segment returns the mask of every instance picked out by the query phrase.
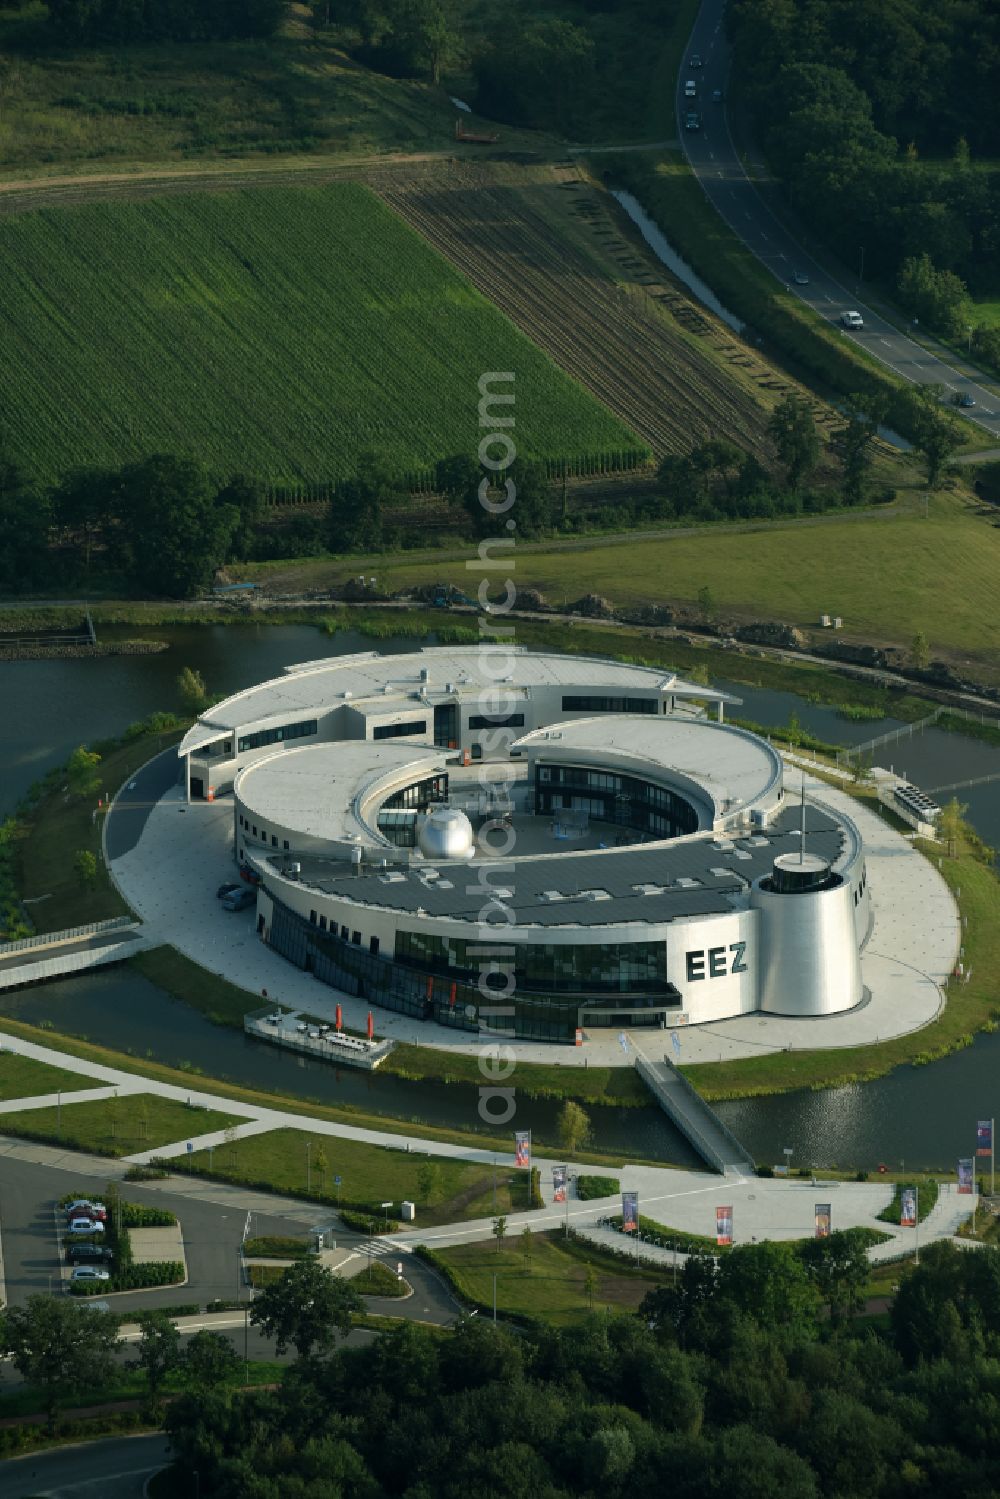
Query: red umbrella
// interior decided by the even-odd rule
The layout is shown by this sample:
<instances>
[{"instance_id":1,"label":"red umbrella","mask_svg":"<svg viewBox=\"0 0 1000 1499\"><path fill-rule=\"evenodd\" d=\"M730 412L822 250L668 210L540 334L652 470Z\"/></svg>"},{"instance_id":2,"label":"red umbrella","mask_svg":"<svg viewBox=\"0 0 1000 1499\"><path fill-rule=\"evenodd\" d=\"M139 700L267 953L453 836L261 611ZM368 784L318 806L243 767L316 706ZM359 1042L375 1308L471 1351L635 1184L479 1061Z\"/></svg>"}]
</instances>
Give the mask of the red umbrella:
<instances>
[{"instance_id":1,"label":"red umbrella","mask_svg":"<svg viewBox=\"0 0 1000 1499\"><path fill-rule=\"evenodd\" d=\"M338 1003L336 1007L335 1020L336 1029L338 1033L342 1030L342 1006Z\"/></svg>"},{"instance_id":2,"label":"red umbrella","mask_svg":"<svg viewBox=\"0 0 1000 1499\"><path fill-rule=\"evenodd\" d=\"M374 1034L373 1017L371 1010L370 1012L369 1010L367 1020L367 1030L368 1038L371 1042Z\"/></svg>"}]
</instances>

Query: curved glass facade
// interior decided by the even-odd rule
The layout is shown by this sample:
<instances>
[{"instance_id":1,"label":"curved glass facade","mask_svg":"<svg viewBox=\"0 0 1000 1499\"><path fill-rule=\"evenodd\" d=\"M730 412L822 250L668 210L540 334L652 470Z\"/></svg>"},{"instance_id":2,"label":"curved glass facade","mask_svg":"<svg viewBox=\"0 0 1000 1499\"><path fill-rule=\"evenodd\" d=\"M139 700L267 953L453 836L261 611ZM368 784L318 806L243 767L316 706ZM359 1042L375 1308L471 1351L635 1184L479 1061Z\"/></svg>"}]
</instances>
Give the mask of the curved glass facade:
<instances>
[{"instance_id":1,"label":"curved glass facade","mask_svg":"<svg viewBox=\"0 0 1000 1499\"><path fill-rule=\"evenodd\" d=\"M583 766L535 762L535 804L537 815L550 816L566 809L586 812L596 819L647 834L659 840L694 833L698 827L698 814L688 801L672 790L635 777Z\"/></svg>"},{"instance_id":2,"label":"curved glass facade","mask_svg":"<svg viewBox=\"0 0 1000 1499\"><path fill-rule=\"evenodd\" d=\"M555 949L546 944L526 946L515 960L514 981L509 997L507 973L485 974L482 989L479 984L479 963L456 972L448 963L450 948L427 946L422 933L401 934L410 960L385 958L364 946L361 932L323 930L289 909L269 892L273 905L269 945L299 967L337 989L388 1009L457 1029L521 1038L566 1042L573 1040L583 1012L600 1012L603 1024L632 1026L659 1025L664 1011L677 1007L681 998L665 978L665 946L662 942L580 946ZM469 963L471 943L454 944L456 953Z\"/></svg>"}]
</instances>

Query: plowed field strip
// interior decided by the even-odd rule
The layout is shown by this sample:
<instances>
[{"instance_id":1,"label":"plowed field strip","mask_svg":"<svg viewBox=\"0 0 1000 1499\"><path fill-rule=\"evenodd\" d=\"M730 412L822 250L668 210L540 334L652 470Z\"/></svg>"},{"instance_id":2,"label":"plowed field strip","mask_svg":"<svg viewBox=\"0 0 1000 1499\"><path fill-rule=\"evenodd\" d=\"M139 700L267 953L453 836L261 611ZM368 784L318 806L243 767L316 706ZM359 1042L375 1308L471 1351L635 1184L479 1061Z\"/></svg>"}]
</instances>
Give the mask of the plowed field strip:
<instances>
[{"instance_id":1,"label":"plowed field strip","mask_svg":"<svg viewBox=\"0 0 1000 1499\"><path fill-rule=\"evenodd\" d=\"M684 451L706 436L724 436L746 447L762 444L767 410L736 382L729 382L709 357L669 325L644 290L625 291L604 274L527 201L530 192L556 191L557 184L521 190L451 173L448 182L376 176L371 185L389 205L455 265L560 365L590 390L659 454Z\"/></svg>"}]
</instances>

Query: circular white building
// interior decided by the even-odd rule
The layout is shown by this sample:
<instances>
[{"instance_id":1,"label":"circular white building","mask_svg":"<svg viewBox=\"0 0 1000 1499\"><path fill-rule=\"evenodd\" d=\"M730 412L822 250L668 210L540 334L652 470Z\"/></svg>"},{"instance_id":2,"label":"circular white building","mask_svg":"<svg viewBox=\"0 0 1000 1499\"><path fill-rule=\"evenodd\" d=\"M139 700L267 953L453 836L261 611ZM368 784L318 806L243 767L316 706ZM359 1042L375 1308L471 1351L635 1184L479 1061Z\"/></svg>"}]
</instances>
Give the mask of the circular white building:
<instances>
[{"instance_id":1,"label":"circular white building","mask_svg":"<svg viewBox=\"0 0 1000 1499\"><path fill-rule=\"evenodd\" d=\"M400 656L359 655L296 667L207 710L179 747L191 796L233 795L235 857L257 886L257 931L270 946L322 981L374 1004L462 1029L565 1042L580 1028L691 1025L755 1012L817 1017L850 1009L863 999L859 956L872 920L861 838L851 820L825 806L784 796L782 760L765 740L722 722L726 695L653 669L578 656L503 649L503 675L497 676L496 647L436 648Z\"/></svg>"}]
</instances>

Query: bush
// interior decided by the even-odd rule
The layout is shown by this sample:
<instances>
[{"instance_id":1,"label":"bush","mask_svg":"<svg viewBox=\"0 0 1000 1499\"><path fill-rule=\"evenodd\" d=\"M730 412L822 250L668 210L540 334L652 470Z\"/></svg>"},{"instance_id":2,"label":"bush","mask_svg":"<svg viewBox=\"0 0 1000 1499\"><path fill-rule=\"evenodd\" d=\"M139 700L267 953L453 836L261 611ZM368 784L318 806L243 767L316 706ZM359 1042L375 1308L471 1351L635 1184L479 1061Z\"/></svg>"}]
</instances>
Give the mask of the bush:
<instances>
[{"instance_id":1,"label":"bush","mask_svg":"<svg viewBox=\"0 0 1000 1499\"><path fill-rule=\"evenodd\" d=\"M304 1258L313 1252L311 1240L299 1237L271 1235L248 1238L243 1243L243 1252L245 1257L296 1259Z\"/></svg>"},{"instance_id":2,"label":"bush","mask_svg":"<svg viewBox=\"0 0 1000 1499\"><path fill-rule=\"evenodd\" d=\"M530 1208L535 1209L540 1209L546 1206L540 1190L540 1168L532 1167L530 1171L530 1182L529 1186Z\"/></svg>"},{"instance_id":3,"label":"bush","mask_svg":"<svg viewBox=\"0 0 1000 1499\"><path fill-rule=\"evenodd\" d=\"M582 1175L577 1176L576 1185L578 1198L585 1201L597 1199L614 1195L620 1190L620 1178L600 1175Z\"/></svg>"},{"instance_id":4,"label":"bush","mask_svg":"<svg viewBox=\"0 0 1000 1499\"><path fill-rule=\"evenodd\" d=\"M341 1208L338 1215L345 1226L359 1233L368 1234L375 1236L398 1232L398 1224L391 1221L386 1229L384 1216L379 1213L371 1213Z\"/></svg>"},{"instance_id":5,"label":"bush","mask_svg":"<svg viewBox=\"0 0 1000 1499\"><path fill-rule=\"evenodd\" d=\"M124 1175L125 1180L131 1182L141 1182L164 1179L170 1174L166 1168L146 1165L137 1165L129 1168Z\"/></svg>"},{"instance_id":6,"label":"bush","mask_svg":"<svg viewBox=\"0 0 1000 1499\"><path fill-rule=\"evenodd\" d=\"M167 1210L137 1203L122 1203L122 1227L148 1227L171 1226L177 1223L176 1216Z\"/></svg>"}]
</instances>

